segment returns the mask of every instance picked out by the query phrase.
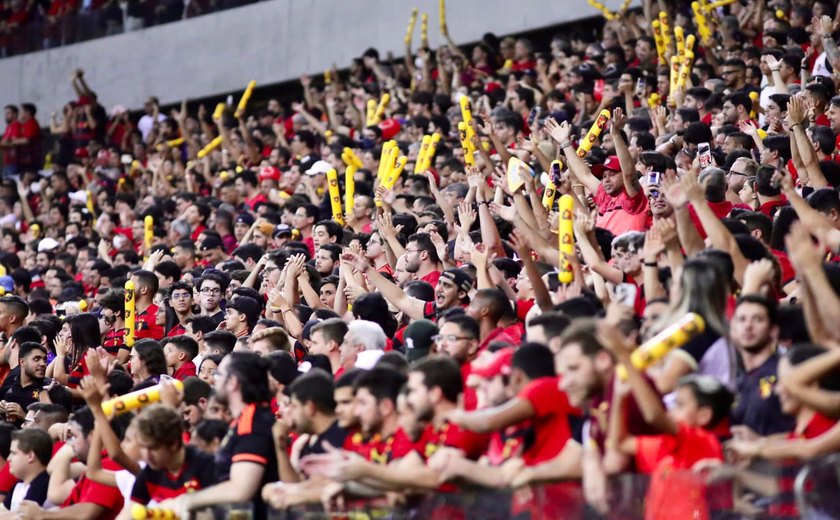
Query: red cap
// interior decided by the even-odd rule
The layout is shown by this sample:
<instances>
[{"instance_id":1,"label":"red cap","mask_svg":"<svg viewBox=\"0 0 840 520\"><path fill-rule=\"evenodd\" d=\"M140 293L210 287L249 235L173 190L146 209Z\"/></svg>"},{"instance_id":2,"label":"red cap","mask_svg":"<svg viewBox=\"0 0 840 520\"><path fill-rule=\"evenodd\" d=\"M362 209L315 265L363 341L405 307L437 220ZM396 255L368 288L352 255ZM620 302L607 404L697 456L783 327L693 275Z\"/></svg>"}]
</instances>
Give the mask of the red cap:
<instances>
[{"instance_id":1,"label":"red cap","mask_svg":"<svg viewBox=\"0 0 840 520\"><path fill-rule=\"evenodd\" d=\"M279 181L281 176L280 170L276 167L272 166L263 166L259 171L259 180L272 180Z\"/></svg>"},{"instance_id":2,"label":"red cap","mask_svg":"<svg viewBox=\"0 0 840 520\"><path fill-rule=\"evenodd\" d=\"M485 86L484 90L486 94L490 94L499 89L503 88L502 84L497 82L488 82Z\"/></svg>"},{"instance_id":3,"label":"red cap","mask_svg":"<svg viewBox=\"0 0 840 520\"><path fill-rule=\"evenodd\" d=\"M382 140L390 140L399 133L401 129L401 125L397 120L392 118L384 120L379 124L379 127L382 132Z\"/></svg>"},{"instance_id":4,"label":"red cap","mask_svg":"<svg viewBox=\"0 0 840 520\"><path fill-rule=\"evenodd\" d=\"M479 366L472 366L471 375L490 379L498 375L508 375L511 373L512 359L517 348L511 347L507 348L503 348L495 352L487 360L487 362Z\"/></svg>"},{"instance_id":5,"label":"red cap","mask_svg":"<svg viewBox=\"0 0 840 520\"><path fill-rule=\"evenodd\" d=\"M616 171L621 171L621 167L620 162L617 156L609 156L604 164L597 164L592 167L592 172L595 176L600 177L602 176L605 170Z\"/></svg>"}]
</instances>

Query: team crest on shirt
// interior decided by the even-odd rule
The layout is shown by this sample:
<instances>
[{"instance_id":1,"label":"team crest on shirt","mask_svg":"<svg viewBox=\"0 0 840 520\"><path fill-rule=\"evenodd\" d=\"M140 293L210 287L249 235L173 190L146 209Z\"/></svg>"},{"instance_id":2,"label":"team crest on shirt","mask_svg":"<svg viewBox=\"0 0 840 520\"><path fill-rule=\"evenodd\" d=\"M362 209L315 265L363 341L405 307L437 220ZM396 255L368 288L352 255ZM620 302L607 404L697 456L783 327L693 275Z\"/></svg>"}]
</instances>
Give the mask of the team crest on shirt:
<instances>
[{"instance_id":1,"label":"team crest on shirt","mask_svg":"<svg viewBox=\"0 0 840 520\"><path fill-rule=\"evenodd\" d=\"M199 481L195 478L192 479L184 483L184 488L188 493L197 491L200 487L200 485Z\"/></svg>"},{"instance_id":2,"label":"team crest on shirt","mask_svg":"<svg viewBox=\"0 0 840 520\"><path fill-rule=\"evenodd\" d=\"M775 385L776 379L775 374L770 376L759 379L759 392L762 399L767 399L773 395L773 390Z\"/></svg>"}]
</instances>

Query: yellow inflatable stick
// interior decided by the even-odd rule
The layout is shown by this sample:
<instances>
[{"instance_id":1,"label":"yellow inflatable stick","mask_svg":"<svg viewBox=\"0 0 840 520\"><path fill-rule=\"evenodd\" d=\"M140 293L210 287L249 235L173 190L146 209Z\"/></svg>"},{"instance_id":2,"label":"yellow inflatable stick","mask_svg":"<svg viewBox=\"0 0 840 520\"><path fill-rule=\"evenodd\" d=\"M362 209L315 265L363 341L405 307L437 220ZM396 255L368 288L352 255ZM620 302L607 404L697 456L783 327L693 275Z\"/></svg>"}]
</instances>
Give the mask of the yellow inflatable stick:
<instances>
[{"instance_id":1,"label":"yellow inflatable stick","mask_svg":"<svg viewBox=\"0 0 840 520\"><path fill-rule=\"evenodd\" d=\"M677 321L649 340L644 343L631 354L630 361L636 369L643 371L665 357L671 351L682 346L705 330L705 321L700 315L693 313L688 313ZM619 367L618 376L625 381L627 377L626 369Z\"/></svg>"},{"instance_id":2,"label":"yellow inflatable stick","mask_svg":"<svg viewBox=\"0 0 840 520\"><path fill-rule=\"evenodd\" d=\"M573 205L574 198L570 195L562 195L558 203L559 213L559 225L558 229L559 247L559 258L561 267L558 276L558 280L562 283L566 284L571 283L574 279L574 273L571 265L565 257L566 254L571 255L575 255L575 248L573 222Z\"/></svg>"},{"instance_id":3,"label":"yellow inflatable stick","mask_svg":"<svg viewBox=\"0 0 840 520\"><path fill-rule=\"evenodd\" d=\"M125 281L124 306L125 336L125 345L129 348L134 347L136 328L136 319L135 310L136 306L135 297L135 285L131 280Z\"/></svg>"},{"instance_id":4,"label":"yellow inflatable stick","mask_svg":"<svg viewBox=\"0 0 840 520\"><path fill-rule=\"evenodd\" d=\"M603 109L596 120L590 128L586 136L577 149L577 155L582 158L589 152L596 141L605 128L611 116L609 109Z\"/></svg>"},{"instance_id":5,"label":"yellow inflatable stick","mask_svg":"<svg viewBox=\"0 0 840 520\"><path fill-rule=\"evenodd\" d=\"M332 168L327 171L328 190L330 199L333 220L342 225L343 226L345 224L342 212L342 207L337 174L335 169Z\"/></svg>"}]
</instances>

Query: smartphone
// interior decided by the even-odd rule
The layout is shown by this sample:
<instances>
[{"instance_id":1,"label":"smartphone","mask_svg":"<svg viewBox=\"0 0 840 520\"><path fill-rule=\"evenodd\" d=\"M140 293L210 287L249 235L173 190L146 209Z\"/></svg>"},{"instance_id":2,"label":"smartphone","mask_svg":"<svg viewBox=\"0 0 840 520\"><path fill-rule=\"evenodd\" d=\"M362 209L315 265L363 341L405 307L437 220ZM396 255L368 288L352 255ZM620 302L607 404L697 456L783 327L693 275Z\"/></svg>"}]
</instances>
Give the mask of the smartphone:
<instances>
[{"instance_id":1,"label":"smartphone","mask_svg":"<svg viewBox=\"0 0 840 520\"><path fill-rule=\"evenodd\" d=\"M615 286L614 293L614 301L624 306L632 308L634 307L638 289L636 285L628 283L622 283Z\"/></svg>"},{"instance_id":2,"label":"smartphone","mask_svg":"<svg viewBox=\"0 0 840 520\"><path fill-rule=\"evenodd\" d=\"M712 166L713 162L710 145L708 142L698 143L698 152L699 164L701 168Z\"/></svg>"},{"instance_id":3,"label":"smartphone","mask_svg":"<svg viewBox=\"0 0 840 520\"><path fill-rule=\"evenodd\" d=\"M644 97L644 96L646 92L646 83L645 79L640 77L637 81L636 83L635 94L637 97Z\"/></svg>"},{"instance_id":4,"label":"smartphone","mask_svg":"<svg viewBox=\"0 0 840 520\"><path fill-rule=\"evenodd\" d=\"M657 186L661 184L661 172L650 172L645 176L645 181L648 186L656 185Z\"/></svg>"},{"instance_id":5,"label":"smartphone","mask_svg":"<svg viewBox=\"0 0 840 520\"><path fill-rule=\"evenodd\" d=\"M121 157L121 163L124 165L128 165L132 164L133 160L132 156L128 154L123 154Z\"/></svg>"},{"instance_id":6,"label":"smartphone","mask_svg":"<svg viewBox=\"0 0 840 520\"><path fill-rule=\"evenodd\" d=\"M551 169L550 176L551 174L551 179L555 186L559 186L562 181L562 174L561 167L562 163L559 161L553 161L551 164Z\"/></svg>"}]
</instances>

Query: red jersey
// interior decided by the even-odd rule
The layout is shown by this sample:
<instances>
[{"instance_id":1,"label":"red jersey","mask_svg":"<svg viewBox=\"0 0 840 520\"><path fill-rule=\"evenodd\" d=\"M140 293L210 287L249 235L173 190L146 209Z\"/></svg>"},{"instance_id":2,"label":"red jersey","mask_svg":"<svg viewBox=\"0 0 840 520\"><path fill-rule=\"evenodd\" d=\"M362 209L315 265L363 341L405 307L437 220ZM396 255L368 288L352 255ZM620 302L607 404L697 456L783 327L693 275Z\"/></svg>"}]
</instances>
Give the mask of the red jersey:
<instances>
[{"instance_id":1,"label":"red jersey","mask_svg":"<svg viewBox=\"0 0 840 520\"><path fill-rule=\"evenodd\" d=\"M4 132L0 141L7 142L22 137L23 128L20 122L15 120L8 124ZM2 155L3 155L3 163L6 165L17 165L17 158L16 147L11 147L9 148L4 148Z\"/></svg>"},{"instance_id":2,"label":"red jersey","mask_svg":"<svg viewBox=\"0 0 840 520\"><path fill-rule=\"evenodd\" d=\"M135 331L135 340L149 338L160 341L164 336L164 331L162 326L156 324L156 317L159 307L153 303L145 310L136 314L135 322L136 326Z\"/></svg>"},{"instance_id":3,"label":"red jersey","mask_svg":"<svg viewBox=\"0 0 840 520\"><path fill-rule=\"evenodd\" d=\"M661 435L637 438L636 464L640 471L652 473L646 501L645 519L663 519L682 518L705 519L710 518L706 496L706 487L703 476L690 471L695 462L705 459L722 460L722 448L719 440L714 434L701 428L680 424L677 435Z\"/></svg>"},{"instance_id":4,"label":"red jersey","mask_svg":"<svg viewBox=\"0 0 840 520\"><path fill-rule=\"evenodd\" d=\"M98 518L105 520L112 520L118 517L124 505L123 497L118 488L103 485L95 482L89 479L83 474L79 479L68 497L61 506L62 508L81 503L92 503L102 507L104 511ZM109 458L103 458L102 463L102 468L106 470L114 471L118 471L124 469Z\"/></svg>"},{"instance_id":5,"label":"red jersey","mask_svg":"<svg viewBox=\"0 0 840 520\"><path fill-rule=\"evenodd\" d=\"M576 410L572 408L565 393L559 389L559 377L542 377L532 381L521 390L517 397L530 403L536 413L531 421L533 430L532 441L524 445L523 459L527 465L535 465L550 460L558 455L572 436L568 418L569 415L577 415Z\"/></svg>"},{"instance_id":6,"label":"red jersey","mask_svg":"<svg viewBox=\"0 0 840 520\"><path fill-rule=\"evenodd\" d=\"M424 281L430 284L433 288L436 287L438 281L441 275L441 271L432 271L421 278L420 280Z\"/></svg>"},{"instance_id":7,"label":"red jersey","mask_svg":"<svg viewBox=\"0 0 840 520\"><path fill-rule=\"evenodd\" d=\"M172 373L172 378L182 381L188 377L195 376L197 375L196 365L190 359Z\"/></svg>"},{"instance_id":8,"label":"red jersey","mask_svg":"<svg viewBox=\"0 0 840 520\"><path fill-rule=\"evenodd\" d=\"M367 456L367 460L379 464L385 465L396 459L404 457L413 451L418 451L421 447L412 441L400 426L396 431L384 438L377 434L367 443L368 447L366 451Z\"/></svg>"},{"instance_id":9,"label":"red jersey","mask_svg":"<svg viewBox=\"0 0 840 520\"><path fill-rule=\"evenodd\" d=\"M417 444L422 448L420 455L425 459L431 457L437 449L443 446L455 448L461 450L468 459L477 460L486 450L489 440L489 436L469 431L446 421L438 430L430 423L424 430Z\"/></svg>"}]
</instances>

